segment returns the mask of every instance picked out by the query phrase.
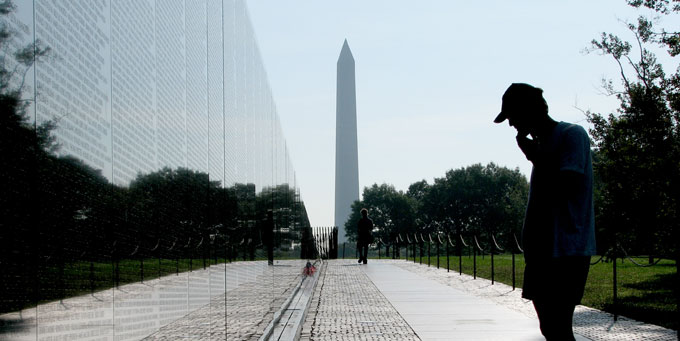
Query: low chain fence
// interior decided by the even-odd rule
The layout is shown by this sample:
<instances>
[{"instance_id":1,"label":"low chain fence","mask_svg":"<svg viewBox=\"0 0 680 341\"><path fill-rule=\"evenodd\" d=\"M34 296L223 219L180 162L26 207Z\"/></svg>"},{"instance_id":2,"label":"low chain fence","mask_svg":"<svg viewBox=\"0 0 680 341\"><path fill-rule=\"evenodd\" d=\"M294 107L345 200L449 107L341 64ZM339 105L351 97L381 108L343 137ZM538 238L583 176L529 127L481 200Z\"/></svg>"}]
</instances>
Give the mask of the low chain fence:
<instances>
[{"instance_id":1,"label":"low chain fence","mask_svg":"<svg viewBox=\"0 0 680 341\"><path fill-rule=\"evenodd\" d=\"M477 279L480 268L479 259L489 259L485 262L489 268L484 271L493 286L497 280L497 257L510 255L510 283L514 291L518 286L520 272L517 256L521 256L524 251L516 234L505 236L506 245L502 245L493 234L488 235L486 244L482 242L477 234L465 234L438 233L401 233L388 240L377 238L371 246L370 257L381 258L401 259L438 268L445 267L449 273L456 266L460 275L467 271L472 275L473 279ZM595 266L603 262L611 263L611 302L607 303L607 311L612 314L614 321L618 320L621 311L620 290L621 277L617 268L626 261L638 268L646 268L658 266L665 260L675 263L675 316L680 316L678 293L677 265L679 261L677 257L646 256L649 260L646 265L639 261L640 257L634 257L621 245L617 243L603 255L595 257L591 260L591 266ZM342 243L342 258L358 257L352 243ZM465 258L473 260L471 266L464 262Z\"/></svg>"}]
</instances>

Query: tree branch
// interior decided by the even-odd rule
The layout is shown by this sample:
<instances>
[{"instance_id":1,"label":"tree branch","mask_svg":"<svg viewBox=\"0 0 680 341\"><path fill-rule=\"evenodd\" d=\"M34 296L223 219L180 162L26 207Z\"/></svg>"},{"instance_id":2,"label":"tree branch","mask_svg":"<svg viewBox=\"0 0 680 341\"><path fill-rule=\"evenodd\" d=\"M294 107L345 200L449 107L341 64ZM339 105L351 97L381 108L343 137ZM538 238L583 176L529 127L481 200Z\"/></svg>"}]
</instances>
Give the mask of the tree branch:
<instances>
[{"instance_id":1,"label":"tree branch","mask_svg":"<svg viewBox=\"0 0 680 341\"><path fill-rule=\"evenodd\" d=\"M640 52L640 65L638 66L632 62L627 55L627 58L636 71L638 77L642 80L645 85L646 91L648 91L650 87L647 76L647 64L644 57L644 49L639 35L636 31L631 28L631 32L632 31L636 39ZM639 72L641 68L642 72Z\"/></svg>"},{"instance_id":2,"label":"tree branch","mask_svg":"<svg viewBox=\"0 0 680 341\"><path fill-rule=\"evenodd\" d=\"M622 64L619 58L616 58L614 55L614 58L616 61L619 67L621 76L624 82L624 85L627 92L630 88L630 84L627 78Z\"/></svg>"}]
</instances>

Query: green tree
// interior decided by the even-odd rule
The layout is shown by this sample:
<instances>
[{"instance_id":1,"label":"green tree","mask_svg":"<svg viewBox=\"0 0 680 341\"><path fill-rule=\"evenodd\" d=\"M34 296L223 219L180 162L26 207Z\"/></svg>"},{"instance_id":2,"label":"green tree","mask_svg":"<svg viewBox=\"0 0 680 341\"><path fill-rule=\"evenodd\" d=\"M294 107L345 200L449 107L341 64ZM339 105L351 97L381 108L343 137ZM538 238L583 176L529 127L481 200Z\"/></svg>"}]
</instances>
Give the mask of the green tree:
<instances>
[{"instance_id":1,"label":"green tree","mask_svg":"<svg viewBox=\"0 0 680 341\"><path fill-rule=\"evenodd\" d=\"M356 224L360 217L360 208L367 208L376 228L374 235L388 244L393 244L399 234L411 236L415 233L445 233L475 235L482 240L490 240L492 235L500 242L506 245L514 245L514 235L518 235L522 225L528 192L528 182L518 169L513 170L490 163L485 166L479 164L448 171L444 177L435 179L432 185L423 180L411 184L407 192L397 191L392 185L384 184L364 188L363 201L355 201L352 206L352 213L345 227L348 239L356 241Z\"/></svg>"},{"instance_id":2,"label":"green tree","mask_svg":"<svg viewBox=\"0 0 680 341\"><path fill-rule=\"evenodd\" d=\"M414 220L414 224L417 226L422 226L428 222L432 221L432 218L428 215L429 211L426 208L425 201L428 197L428 195L432 188L427 182L426 180L421 180L410 185L405 195L412 200L414 206L414 210L417 214Z\"/></svg>"},{"instance_id":3,"label":"green tree","mask_svg":"<svg viewBox=\"0 0 680 341\"><path fill-rule=\"evenodd\" d=\"M653 48L664 47L672 58L680 53L680 33L667 31L650 19L640 16L635 23L628 23L627 27L633 38L633 45L613 34L602 33L601 37L592 41L590 51L611 57L620 68L621 86L615 86L612 80L605 80L604 87L608 94L616 97L620 103L618 111L605 116L599 113L587 112L588 121L594 126L590 131L595 143L594 167L599 184L595 195L600 243L618 241L626 248L640 254L671 254L677 239L677 225L680 164L677 160L680 156L680 69L676 68L673 74L667 75L662 64L658 62ZM629 0L628 4L634 7L647 7L662 15L680 12L680 3L661 0Z\"/></svg>"},{"instance_id":4,"label":"green tree","mask_svg":"<svg viewBox=\"0 0 680 341\"><path fill-rule=\"evenodd\" d=\"M352 211L350 217L345 225L346 234L348 239L352 241L356 241L357 235L357 223L361 218L360 211L362 207L368 209L369 217L373 220L374 226L374 237L378 238L386 244L391 245L396 239L400 233L405 233L414 232L416 215L415 208L415 200L406 195L403 191L397 191L393 185L385 184L375 184L370 187L364 188L362 201L355 201L352 205Z\"/></svg>"},{"instance_id":5,"label":"green tree","mask_svg":"<svg viewBox=\"0 0 680 341\"><path fill-rule=\"evenodd\" d=\"M490 239L491 234L498 238L506 238L509 242L513 238L512 234L518 232L522 223L528 190L528 184L525 177L517 169L513 170L490 163L485 166L478 164L458 169L448 171L444 178L436 178L433 184L421 200L423 215L430 219L425 224L431 226L436 226L438 231L457 234L471 234Z\"/></svg>"}]
</instances>

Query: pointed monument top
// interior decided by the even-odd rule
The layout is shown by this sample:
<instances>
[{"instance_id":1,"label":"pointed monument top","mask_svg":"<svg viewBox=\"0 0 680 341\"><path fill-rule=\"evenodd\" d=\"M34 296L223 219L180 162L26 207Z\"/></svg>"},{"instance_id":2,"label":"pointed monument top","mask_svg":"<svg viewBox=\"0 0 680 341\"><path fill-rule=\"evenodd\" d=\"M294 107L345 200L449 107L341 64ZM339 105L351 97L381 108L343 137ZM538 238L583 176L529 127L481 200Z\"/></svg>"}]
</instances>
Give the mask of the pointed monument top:
<instances>
[{"instance_id":1,"label":"pointed monument top","mask_svg":"<svg viewBox=\"0 0 680 341\"><path fill-rule=\"evenodd\" d=\"M341 51L338 61L338 63L339 63L346 60L350 61L354 64L354 59L351 51L348 44L347 39L345 39Z\"/></svg>"}]
</instances>

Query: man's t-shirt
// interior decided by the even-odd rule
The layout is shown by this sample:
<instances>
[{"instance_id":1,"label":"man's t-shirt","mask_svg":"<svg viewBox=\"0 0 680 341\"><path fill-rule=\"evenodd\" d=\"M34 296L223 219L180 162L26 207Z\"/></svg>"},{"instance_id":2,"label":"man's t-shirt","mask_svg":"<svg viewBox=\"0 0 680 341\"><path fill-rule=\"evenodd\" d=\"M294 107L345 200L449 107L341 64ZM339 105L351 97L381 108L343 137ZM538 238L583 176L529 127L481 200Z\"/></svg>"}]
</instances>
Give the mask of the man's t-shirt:
<instances>
[{"instance_id":1,"label":"man's t-shirt","mask_svg":"<svg viewBox=\"0 0 680 341\"><path fill-rule=\"evenodd\" d=\"M539 145L540 160L534 163L531 178L529 198L525 219L523 233L526 260L536 257L590 256L596 254L594 228L593 185L592 165L589 138L582 126L560 122L554 128L551 136ZM565 197L560 190L560 172L573 172L579 174L577 188L570 188L571 196Z\"/></svg>"}]
</instances>

